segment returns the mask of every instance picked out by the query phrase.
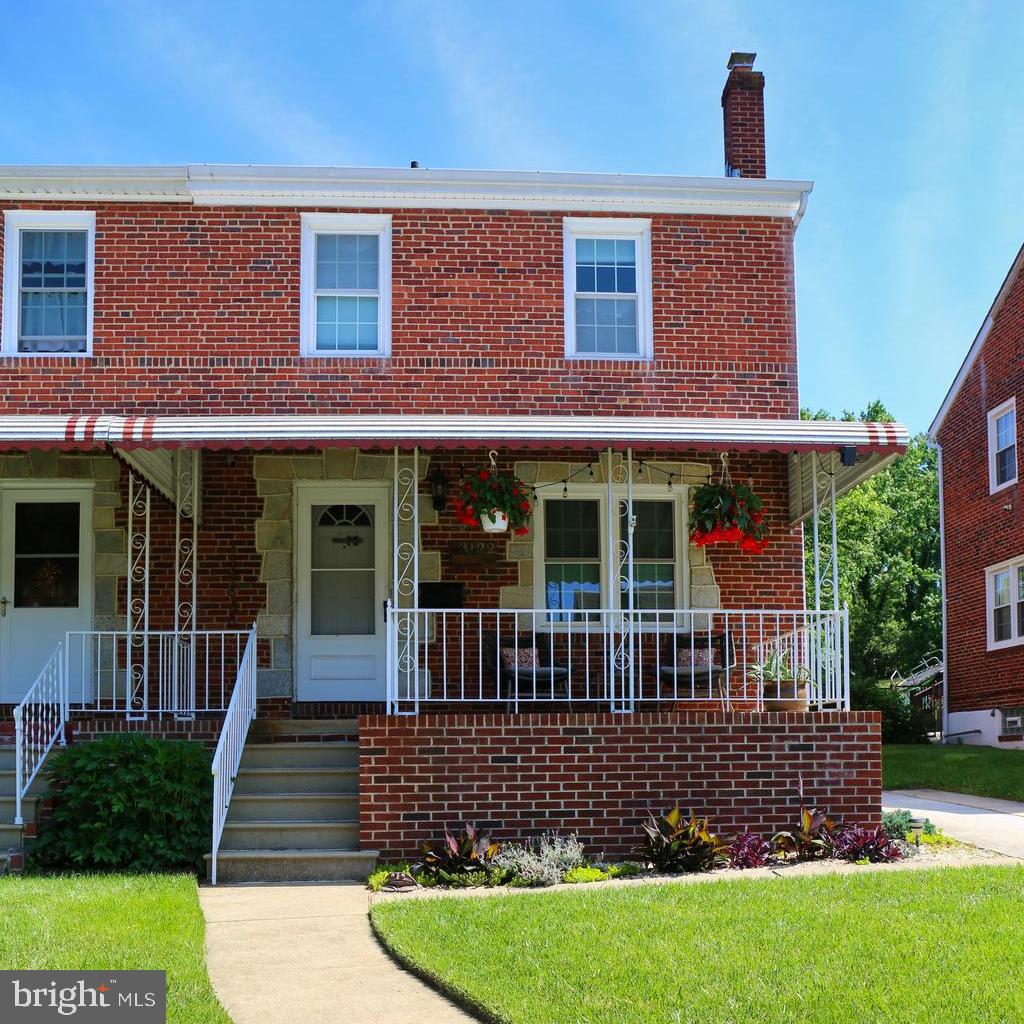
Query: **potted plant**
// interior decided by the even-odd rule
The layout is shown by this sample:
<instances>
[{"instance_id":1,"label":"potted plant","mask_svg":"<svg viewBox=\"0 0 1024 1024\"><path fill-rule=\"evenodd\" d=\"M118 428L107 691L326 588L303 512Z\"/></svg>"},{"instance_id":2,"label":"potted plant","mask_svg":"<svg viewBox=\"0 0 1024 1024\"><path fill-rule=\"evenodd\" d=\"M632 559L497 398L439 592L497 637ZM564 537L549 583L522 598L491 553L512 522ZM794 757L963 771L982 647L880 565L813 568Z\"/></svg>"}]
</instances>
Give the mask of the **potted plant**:
<instances>
[{"instance_id":1,"label":"potted plant","mask_svg":"<svg viewBox=\"0 0 1024 1024\"><path fill-rule=\"evenodd\" d=\"M751 678L761 689L765 703L770 710L787 711L806 711L808 706L808 685L810 681L810 674L804 666L792 666L789 652L775 649L763 662L752 665L749 671Z\"/></svg>"},{"instance_id":2,"label":"potted plant","mask_svg":"<svg viewBox=\"0 0 1024 1024\"><path fill-rule=\"evenodd\" d=\"M515 534L522 535L528 532L528 525L532 512L528 486L513 474L497 472L493 467L478 472L462 480L459 492L452 503L455 516L463 525L481 527L486 533L501 533L511 528Z\"/></svg>"},{"instance_id":3,"label":"potted plant","mask_svg":"<svg viewBox=\"0 0 1024 1024\"><path fill-rule=\"evenodd\" d=\"M727 478L719 483L710 482L695 489L691 505L691 541L697 546L708 546L722 544L737 544L744 553L760 554L767 546L767 529L763 522L762 501L749 486L733 483Z\"/></svg>"}]
</instances>

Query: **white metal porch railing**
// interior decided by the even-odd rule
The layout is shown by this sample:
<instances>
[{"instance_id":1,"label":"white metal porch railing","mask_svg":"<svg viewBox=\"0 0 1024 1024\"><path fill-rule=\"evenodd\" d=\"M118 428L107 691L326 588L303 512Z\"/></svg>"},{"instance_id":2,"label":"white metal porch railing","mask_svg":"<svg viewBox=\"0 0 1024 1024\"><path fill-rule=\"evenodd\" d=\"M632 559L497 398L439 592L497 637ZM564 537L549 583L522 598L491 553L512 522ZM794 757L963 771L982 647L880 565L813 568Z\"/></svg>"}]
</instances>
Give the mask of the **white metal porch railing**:
<instances>
[{"instance_id":1,"label":"white metal porch railing","mask_svg":"<svg viewBox=\"0 0 1024 1024\"><path fill-rule=\"evenodd\" d=\"M502 704L514 711L522 704L561 705L596 702L627 713L640 706L703 702L722 708L779 709L840 709L849 708L848 619L846 610L621 610L402 609L388 607L388 711L398 714L416 714L424 704Z\"/></svg>"},{"instance_id":2,"label":"white metal porch railing","mask_svg":"<svg viewBox=\"0 0 1024 1024\"><path fill-rule=\"evenodd\" d=\"M65 727L68 716L68 693L62 645L58 644L21 702L14 708L15 736L15 825L23 824L22 803L49 752L56 742L65 743Z\"/></svg>"},{"instance_id":3,"label":"white metal porch railing","mask_svg":"<svg viewBox=\"0 0 1024 1024\"><path fill-rule=\"evenodd\" d=\"M128 719L143 720L152 715L170 715L186 718L202 712L224 712L238 673L249 632L245 630L151 630L147 631L95 630L68 632L64 649L65 675L72 705L77 709L123 715Z\"/></svg>"},{"instance_id":4,"label":"white metal porch railing","mask_svg":"<svg viewBox=\"0 0 1024 1024\"><path fill-rule=\"evenodd\" d=\"M257 674L256 629L255 624L248 635L231 698L227 709L211 767L213 780L211 867L211 884L217 885L217 856L235 782L249 727L256 715L256 678Z\"/></svg>"}]
</instances>

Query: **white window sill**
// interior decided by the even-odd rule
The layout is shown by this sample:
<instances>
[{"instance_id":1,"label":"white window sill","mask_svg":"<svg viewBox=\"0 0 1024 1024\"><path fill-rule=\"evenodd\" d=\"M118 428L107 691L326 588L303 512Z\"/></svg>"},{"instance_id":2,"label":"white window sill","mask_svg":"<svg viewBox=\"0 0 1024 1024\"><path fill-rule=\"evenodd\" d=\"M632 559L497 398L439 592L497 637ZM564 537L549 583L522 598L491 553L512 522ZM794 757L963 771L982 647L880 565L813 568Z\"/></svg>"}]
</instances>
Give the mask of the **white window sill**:
<instances>
[{"instance_id":1,"label":"white window sill","mask_svg":"<svg viewBox=\"0 0 1024 1024\"><path fill-rule=\"evenodd\" d=\"M569 353L564 357L569 361L577 362L582 361L610 361L652 363L654 359L653 355L637 354L602 353Z\"/></svg>"},{"instance_id":2,"label":"white window sill","mask_svg":"<svg viewBox=\"0 0 1024 1024\"><path fill-rule=\"evenodd\" d=\"M335 350L326 350L322 351L308 351L300 353L300 358L307 359L324 359L333 360L360 359L383 360L390 356L389 352L365 350L359 351Z\"/></svg>"},{"instance_id":3,"label":"white window sill","mask_svg":"<svg viewBox=\"0 0 1024 1024\"><path fill-rule=\"evenodd\" d=\"M21 359L28 359L55 358L59 359L82 358L92 358L93 354L90 348L84 351L76 352L35 352L13 351L0 351L0 358Z\"/></svg>"},{"instance_id":4,"label":"white window sill","mask_svg":"<svg viewBox=\"0 0 1024 1024\"><path fill-rule=\"evenodd\" d=\"M1003 641L995 641L989 640L987 643L987 651L994 652L1009 648L1015 647L1024 646L1024 637L1017 638Z\"/></svg>"},{"instance_id":5,"label":"white window sill","mask_svg":"<svg viewBox=\"0 0 1024 1024\"><path fill-rule=\"evenodd\" d=\"M990 488L990 495L994 495L1013 486L1018 482L1017 476L1003 483Z\"/></svg>"}]
</instances>

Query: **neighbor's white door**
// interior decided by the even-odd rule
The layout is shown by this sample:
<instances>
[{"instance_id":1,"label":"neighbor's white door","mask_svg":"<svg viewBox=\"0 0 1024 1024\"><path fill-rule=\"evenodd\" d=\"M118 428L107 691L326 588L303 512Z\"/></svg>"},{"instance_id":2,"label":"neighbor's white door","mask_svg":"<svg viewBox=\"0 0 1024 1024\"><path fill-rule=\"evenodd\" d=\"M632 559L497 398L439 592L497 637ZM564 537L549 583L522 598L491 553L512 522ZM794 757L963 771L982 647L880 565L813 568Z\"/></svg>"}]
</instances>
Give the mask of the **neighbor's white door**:
<instances>
[{"instance_id":1,"label":"neighbor's white door","mask_svg":"<svg viewBox=\"0 0 1024 1024\"><path fill-rule=\"evenodd\" d=\"M20 702L66 632L91 628L93 577L92 527L93 495L92 488L51 486L30 488L13 485L0 485L0 702ZM71 693L71 700L79 699L81 694Z\"/></svg>"},{"instance_id":2,"label":"neighbor's white door","mask_svg":"<svg viewBox=\"0 0 1024 1024\"><path fill-rule=\"evenodd\" d=\"M303 701L384 700L386 695L386 643L385 602L388 594L389 538L388 492L385 486L313 486L297 488L296 607L296 698Z\"/></svg>"}]
</instances>

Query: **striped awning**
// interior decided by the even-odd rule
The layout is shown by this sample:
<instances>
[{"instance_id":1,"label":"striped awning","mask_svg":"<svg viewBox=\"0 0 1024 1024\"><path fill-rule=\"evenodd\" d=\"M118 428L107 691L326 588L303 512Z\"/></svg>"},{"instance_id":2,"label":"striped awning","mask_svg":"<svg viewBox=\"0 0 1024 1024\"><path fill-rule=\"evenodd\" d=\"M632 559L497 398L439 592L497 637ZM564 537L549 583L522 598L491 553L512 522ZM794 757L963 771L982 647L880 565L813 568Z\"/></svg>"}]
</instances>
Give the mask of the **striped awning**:
<instances>
[{"instance_id":1,"label":"striped awning","mask_svg":"<svg viewBox=\"0 0 1024 1024\"><path fill-rule=\"evenodd\" d=\"M277 416L146 416L94 415L27 416L0 416L0 448L87 448L300 449L332 447L470 448L505 447L617 448L640 447L677 450L825 452L853 446L859 454L899 454L908 444L908 431L902 424L809 420L604 416L401 415Z\"/></svg>"}]
</instances>

